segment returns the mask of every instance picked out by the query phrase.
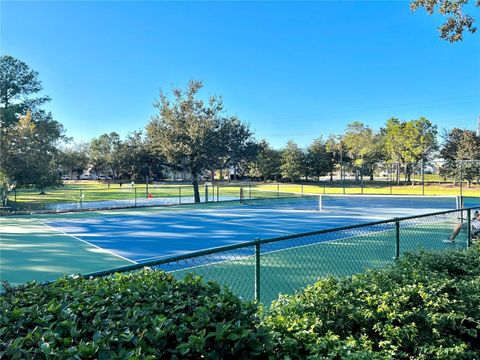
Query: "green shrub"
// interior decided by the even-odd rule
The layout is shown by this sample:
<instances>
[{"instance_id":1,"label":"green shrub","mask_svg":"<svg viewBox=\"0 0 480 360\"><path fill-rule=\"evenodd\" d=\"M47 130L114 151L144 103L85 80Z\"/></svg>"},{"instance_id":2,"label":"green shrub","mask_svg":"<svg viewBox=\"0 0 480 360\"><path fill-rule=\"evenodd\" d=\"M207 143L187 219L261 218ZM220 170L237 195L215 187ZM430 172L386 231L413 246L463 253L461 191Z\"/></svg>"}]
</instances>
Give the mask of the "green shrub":
<instances>
[{"instance_id":1,"label":"green shrub","mask_svg":"<svg viewBox=\"0 0 480 360\"><path fill-rule=\"evenodd\" d=\"M182 281L177 281L170 275L159 271L145 270L138 273L86 280L81 278L64 278L45 286L32 284L16 289L6 288L6 292L0 297L0 358L11 359L68 359L155 359L159 358L172 359L199 358L222 359L248 359L261 356L269 338L260 325L256 305L241 301L229 291L211 283L206 284L198 278L189 276Z\"/></svg>"},{"instance_id":2,"label":"green shrub","mask_svg":"<svg viewBox=\"0 0 480 360\"><path fill-rule=\"evenodd\" d=\"M410 254L390 268L342 279L326 278L298 294L281 298L272 305L265 317L265 323L273 334L275 351L271 354L276 358L307 359L480 359L480 252L477 248L468 251Z\"/></svg>"}]
</instances>

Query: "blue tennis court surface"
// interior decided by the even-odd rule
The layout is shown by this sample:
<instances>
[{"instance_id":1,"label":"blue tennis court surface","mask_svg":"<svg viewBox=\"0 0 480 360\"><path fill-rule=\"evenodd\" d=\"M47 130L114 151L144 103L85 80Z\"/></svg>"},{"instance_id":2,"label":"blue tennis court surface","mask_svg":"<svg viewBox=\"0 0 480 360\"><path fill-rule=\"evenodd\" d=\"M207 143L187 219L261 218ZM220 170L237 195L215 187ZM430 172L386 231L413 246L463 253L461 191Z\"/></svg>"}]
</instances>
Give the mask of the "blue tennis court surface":
<instances>
[{"instance_id":1,"label":"blue tennis court surface","mask_svg":"<svg viewBox=\"0 0 480 360\"><path fill-rule=\"evenodd\" d=\"M242 205L237 201L114 210L21 216L2 218L2 238L0 244L0 279L19 284L31 280L43 281L55 279L63 275L94 272L206 249L251 241L258 238L263 239L420 214L425 214L455 208L455 197L441 199L425 197L380 197L362 196L326 197L320 201L319 196L302 196L295 198L271 198L268 192L265 198L245 198ZM383 226L363 227L354 231L337 231L319 236L309 236L276 242L262 248L262 253L274 252L279 258L296 253L294 248L303 249L302 258L295 261L292 266L312 266L312 244L323 249L336 247L336 252L329 261L329 249L314 256L322 256L322 264L339 261L339 254L343 251L348 251L342 256L351 262L329 266L334 273L341 274L346 269L352 269L352 263L358 264L355 271L378 264L376 257L380 252L390 261L392 257L392 224ZM421 239L429 236L431 240L427 248L453 248L452 244L444 244L441 240L448 238L459 220L455 214L440 224L421 225L414 222L407 222L401 225L411 236L411 241L403 241L402 251L423 243ZM248 247L171 266L173 270L207 265L232 258L237 259L253 255L254 248ZM358 256L372 254L364 263ZM374 246L368 252L362 247ZM264 196L259 192L251 193L256 196ZM266 261L274 258L267 255ZM455 246L463 246L460 241Z\"/></svg>"},{"instance_id":2,"label":"blue tennis court surface","mask_svg":"<svg viewBox=\"0 0 480 360\"><path fill-rule=\"evenodd\" d=\"M396 208L358 209L353 206L330 211L291 210L280 207L276 209L268 206L231 206L227 207L217 206L210 208L197 209L193 207L170 209L166 212L159 209L150 209L104 212L102 216L85 214L81 218L65 215L58 218L46 218L41 221L53 229L106 250L134 262L140 262L193 251L249 241L258 238L267 238L361 223L392 218L396 216L406 216L442 210L446 208L433 208L413 209L409 206L402 208L399 203Z\"/></svg>"}]
</instances>

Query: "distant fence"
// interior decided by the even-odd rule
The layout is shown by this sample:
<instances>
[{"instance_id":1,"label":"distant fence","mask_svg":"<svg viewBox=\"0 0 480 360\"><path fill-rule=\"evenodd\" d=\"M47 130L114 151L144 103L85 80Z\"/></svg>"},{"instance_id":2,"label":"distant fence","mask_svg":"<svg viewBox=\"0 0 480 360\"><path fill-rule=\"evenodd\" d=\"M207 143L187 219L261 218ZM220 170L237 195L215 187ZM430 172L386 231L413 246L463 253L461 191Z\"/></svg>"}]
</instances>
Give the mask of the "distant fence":
<instances>
[{"instance_id":1,"label":"distant fence","mask_svg":"<svg viewBox=\"0 0 480 360\"><path fill-rule=\"evenodd\" d=\"M131 186L127 184L112 184L103 188L64 188L60 187L47 190L45 194L40 195L38 190L30 189L22 189L9 191L6 204L0 208L1 215L14 214L47 213L112 209L138 207L184 205L194 203L193 185L169 185ZM272 197L288 196L293 193L304 195L315 194L334 194L357 195L365 194L378 195L454 195L464 199L470 198L464 194L472 195L476 192L480 194L480 186L471 189L449 188L444 190L430 187L426 182L422 187L405 185L397 186L387 181L380 182L362 181L336 181L332 182L326 181L311 183L236 183L232 184L224 183L204 184L199 187L201 203L228 202L234 202L244 198L254 197L258 195L258 190L272 193ZM468 207L470 203L465 203L463 207Z\"/></svg>"},{"instance_id":2,"label":"distant fence","mask_svg":"<svg viewBox=\"0 0 480 360\"><path fill-rule=\"evenodd\" d=\"M83 275L87 277L96 277L117 273L134 271L145 267L149 267L170 272L179 278L190 272L201 276L206 280L212 280L229 287L233 292L245 299L258 300L266 304L277 298L279 294L291 294L313 283L320 278L329 275L337 276L350 275L362 272L368 269L384 267L400 257L403 253L420 249L431 250L462 249L471 245L470 221L474 208L444 211L424 215L399 218L267 239L257 239L253 241L185 254ZM442 241L449 238L458 222L464 222L466 230L459 235L454 243L447 244Z\"/></svg>"},{"instance_id":3,"label":"distant fence","mask_svg":"<svg viewBox=\"0 0 480 360\"><path fill-rule=\"evenodd\" d=\"M183 205L194 203L194 193L192 185L162 186L157 185L145 186L135 186L114 184L104 188L69 189L61 187L49 190L44 194L39 194L39 190L14 190L9 193L7 204L3 209L3 214L26 213L48 213L78 211L98 210L156 206ZM200 199L202 203L234 201L240 200L240 186L224 186L204 185L199 187Z\"/></svg>"}]
</instances>

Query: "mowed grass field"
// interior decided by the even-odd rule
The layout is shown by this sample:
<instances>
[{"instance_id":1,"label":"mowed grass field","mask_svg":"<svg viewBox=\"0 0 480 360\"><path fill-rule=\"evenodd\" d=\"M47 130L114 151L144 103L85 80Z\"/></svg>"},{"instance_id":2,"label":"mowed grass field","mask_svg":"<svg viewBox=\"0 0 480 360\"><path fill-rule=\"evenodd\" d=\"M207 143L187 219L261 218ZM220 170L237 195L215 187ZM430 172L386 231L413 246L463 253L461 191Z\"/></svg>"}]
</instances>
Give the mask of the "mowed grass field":
<instances>
[{"instance_id":1,"label":"mowed grass field","mask_svg":"<svg viewBox=\"0 0 480 360\"><path fill-rule=\"evenodd\" d=\"M18 189L16 195L12 192L8 195L11 203L16 201L17 209L41 209L50 204L89 202L123 200L127 200L132 202L136 199L146 198L150 193L153 198L193 198L193 188L191 184L178 184L150 185L147 192L147 184L123 184L113 183L109 185L104 182L92 181L68 181L62 186L46 189L44 194L40 194L38 189ZM347 182L343 185L340 181L326 182L297 184L289 183L282 183L278 184L257 182L246 183L232 182L220 182L210 186L200 185L200 194L203 199L207 190L210 201L223 197L239 198L240 194L240 188L244 188L244 195L249 197L249 190L265 190L271 192L289 192L309 194L351 194L434 195L439 196L444 195L457 196L461 194L459 185L448 184L428 183L424 185L391 185L385 182L377 182L364 181L363 189L359 183ZM480 196L480 185L472 185L469 189L465 183L462 190L463 196Z\"/></svg>"}]
</instances>

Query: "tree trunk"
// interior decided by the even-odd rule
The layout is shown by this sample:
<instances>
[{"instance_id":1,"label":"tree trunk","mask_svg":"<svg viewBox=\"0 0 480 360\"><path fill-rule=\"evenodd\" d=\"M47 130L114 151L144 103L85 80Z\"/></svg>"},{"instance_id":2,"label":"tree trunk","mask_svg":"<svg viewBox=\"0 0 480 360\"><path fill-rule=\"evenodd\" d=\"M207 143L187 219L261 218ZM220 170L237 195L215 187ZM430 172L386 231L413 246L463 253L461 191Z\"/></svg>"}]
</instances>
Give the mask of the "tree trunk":
<instances>
[{"instance_id":1,"label":"tree trunk","mask_svg":"<svg viewBox=\"0 0 480 360\"><path fill-rule=\"evenodd\" d=\"M194 192L194 202L196 203L200 203L199 185L198 182L197 175L195 175L194 174L192 183Z\"/></svg>"}]
</instances>

